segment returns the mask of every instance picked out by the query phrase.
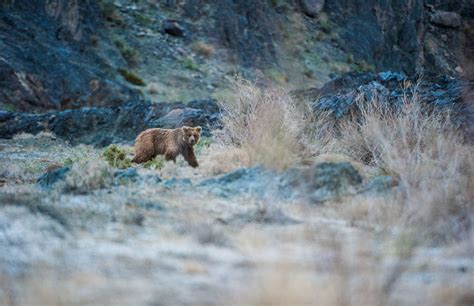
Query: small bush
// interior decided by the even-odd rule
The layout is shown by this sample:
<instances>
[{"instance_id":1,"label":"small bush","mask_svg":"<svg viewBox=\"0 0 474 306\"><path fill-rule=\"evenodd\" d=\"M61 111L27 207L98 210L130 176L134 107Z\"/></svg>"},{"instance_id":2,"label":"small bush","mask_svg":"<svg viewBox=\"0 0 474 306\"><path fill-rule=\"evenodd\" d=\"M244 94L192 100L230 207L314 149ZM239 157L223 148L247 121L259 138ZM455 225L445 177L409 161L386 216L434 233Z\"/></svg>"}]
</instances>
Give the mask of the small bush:
<instances>
[{"instance_id":1,"label":"small bush","mask_svg":"<svg viewBox=\"0 0 474 306\"><path fill-rule=\"evenodd\" d=\"M284 169L298 161L307 153L310 122L313 118L311 108L305 103L294 100L285 92L276 88L269 88L265 89L259 88L249 81L238 79L233 84L234 93L227 102L219 102L223 114L221 120L223 129L216 134L217 139L223 144L238 146L247 151L253 164L260 164L275 169Z\"/></svg>"},{"instance_id":2,"label":"small bush","mask_svg":"<svg viewBox=\"0 0 474 306\"><path fill-rule=\"evenodd\" d=\"M215 51L214 47L211 45L201 41L197 42L192 45L192 50L198 54L204 57L208 57L212 55Z\"/></svg>"},{"instance_id":3,"label":"small bush","mask_svg":"<svg viewBox=\"0 0 474 306\"><path fill-rule=\"evenodd\" d=\"M113 40L114 43L120 52L123 57L127 62L130 66L134 66L138 63L139 59L139 55L138 50L130 46L120 37L114 37Z\"/></svg>"},{"instance_id":4,"label":"small bush","mask_svg":"<svg viewBox=\"0 0 474 306\"><path fill-rule=\"evenodd\" d=\"M324 13L320 13L317 19L317 20L322 31L326 32L324 33L329 33L333 30L335 26L329 19L328 15L323 12Z\"/></svg>"},{"instance_id":5,"label":"small bush","mask_svg":"<svg viewBox=\"0 0 474 306\"><path fill-rule=\"evenodd\" d=\"M141 78L132 72L125 69L119 68L118 71L124 78L127 81L132 84L139 86L144 86L147 84Z\"/></svg>"},{"instance_id":6,"label":"small bush","mask_svg":"<svg viewBox=\"0 0 474 306\"><path fill-rule=\"evenodd\" d=\"M143 26L148 26L152 24L153 23L153 19L150 17L144 14L140 13L134 15L134 20L139 24Z\"/></svg>"},{"instance_id":7,"label":"small bush","mask_svg":"<svg viewBox=\"0 0 474 306\"><path fill-rule=\"evenodd\" d=\"M157 156L153 159L148 161L143 164L144 168L155 170L161 170L164 166L166 161L165 160L164 156L158 155L160 156Z\"/></svg>"},{"instance_id":8,"label":"small bush","mask_svg":"<svg viewBox=\"0 0 474 306\"><path fill-rule=\"evenodd\" d=\"M105 0L101 0L102 1L99 1L100 8L101 6L102 13L105 19L109 22L117 25L120 26L124 25L124 23L123 19L119 13L118 12L113 2Z\"/></svg>"},{"instance_id":9,"label":"small bush","mask_svg":"<svg viewBox=\"0 0 474 306\"><path fill-rule=\"evenodd\" d=\"M208 148L209 148L212 143L212 139L208 137L202 137L198 140L200 141L195 145L195 149L197 153L200 153L203 149Z\"/></svg>"},{"instance_id":10,"label":"small bush","mask_svg":"<svg viewBox=\"0 0 474 306\"><path fill-rule=\"evenodd\" d=\"M199 71L199 67L195 60L190 57L187 57L181 60L181 64L182 64L184 68L189 69L187 70Z\"/></svg>"},{"instance_id":11,"label":"small bush","mask_svg":"<svg viewBox=\"0 0 474 306\"><path fill-rule=\"evenodd\" d=\"M87 193L94 190L107 187L111 185L113 180L113 170L103 159L96 159L94 160L83 160L74 163L65 180L64 190L76 193Z\"/></svg>"},{"instance_id":12,"label":"small bush","mask_svg":"<svg viewBox=\"0 0 474 306\"><path fill-rule=\"evenodd\" d=\"M130 158L127 157L125 151L122 150L115 145L110 145L103 153L102 155L104 159L108 162L110 166L117 168L122 169L128 168L132 166L132 162Z\"/></svg>"},{"instance_id":13,"label":"small bush","mask_svg":"<svg viewBox=\"0 0 474 306\"><path fill-rule=\"evenodd\" d=\"M462 138L450 125L449 114L423 108L417 95L415 86L412 93L406 95L403 105L398 109L390 108L386 102L375 99L368 101L361 97L357 118L352 118L341 124L336 146L343 153L368 165L377 166L383 172L395 177L399 184L398 191L384 201L390 204L391 218L395 219L394 223L415 228L420 240L443 240L465 236L472 227L473 197L472 187L474 162L471 147L463 142ZM364 199L365 202L374 202L370 199ZM385 205L385 211L390 206Z\"/></svg>"}]
</instances>

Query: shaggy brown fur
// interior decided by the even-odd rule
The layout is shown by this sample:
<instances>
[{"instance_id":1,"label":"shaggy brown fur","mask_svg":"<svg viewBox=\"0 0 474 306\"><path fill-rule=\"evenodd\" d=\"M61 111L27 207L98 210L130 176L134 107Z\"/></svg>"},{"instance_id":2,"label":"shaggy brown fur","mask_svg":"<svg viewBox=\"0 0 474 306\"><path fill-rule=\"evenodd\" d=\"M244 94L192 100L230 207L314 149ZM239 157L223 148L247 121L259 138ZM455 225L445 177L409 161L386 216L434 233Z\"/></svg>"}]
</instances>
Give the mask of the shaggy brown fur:
<instances>
[{"instance_id":1,"label":"shaggy brown fur","mask_svg":"<svg viewBox=\"0 0 474 306\"><path fill-rule=\"evenodd\" d=\"M165 155L166 160L172 160L176 163L176 158L180 153L191 167L198 167L198 163L196 159L193 147L199 140L201 131L201 127L192 127L182 126L184 127L173 129L166 129L156 128L148 129L142 132L137 136L134 147L135 155L132 161L138 163L143 163L154 158L158 155Z\"/></svg>"},{"instance_id":2,"label":"shaggy brown fur","mask_svg":"<svg viewBox=\"0 0 474 306\"><path fill-rule=\"evenodd\" d=\"M185 126L175 129L149 129L140 133L135 141L135 155L132 161L138 163L143 163L152 159L158 155L164 155L166 159L176 162L176 158L180 153L191 167L197 168L199 165L194 154L194 145L197 144L201 135L201 127L199 126L194 128Z\"/></svg>"}]
</instances>

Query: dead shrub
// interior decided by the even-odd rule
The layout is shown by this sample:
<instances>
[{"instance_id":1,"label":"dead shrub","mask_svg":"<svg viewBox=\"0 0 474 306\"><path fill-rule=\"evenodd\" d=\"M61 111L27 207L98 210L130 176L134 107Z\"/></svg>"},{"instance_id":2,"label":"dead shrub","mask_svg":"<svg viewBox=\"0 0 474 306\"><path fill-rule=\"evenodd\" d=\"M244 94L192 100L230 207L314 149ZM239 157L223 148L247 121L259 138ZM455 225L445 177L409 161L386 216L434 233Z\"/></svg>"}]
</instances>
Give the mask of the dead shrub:
<instances>
[{"instance_id":1,"label":"dead shrub","mask_svg":"<svg viewBox=\"0 0 474 306\"><path fill-rule=\"evenodd\" d=\"M340 136L337 141L337 150L367 164L375 165L398 180L399 185L395 200L399 207L394 210L394 216L401 208L400 224L413 226L419 229L420 238L447 239L455 237L461 238L472 225L472 217L474 210L473 199L473 172L474 160L471 147L463 142L461 135L450 126L450 113L424 109L417 95L415 86L414 91L403 99L403 104L399 110L389 106L385 101L367 101L362 97L358 104L360 113L359 117L350 119L340 125Z\"/></svg>"},{"instance_id":2,"label":"dead shrub","mask_svg":"<svg viewBox=\"0 0 474 306\"><path fill-rule=\"evenodd\" d=\"M65 180L65 190L76 193L87 193L93 190L111 186L113 179L113 171L106 161L99 159L92 160L83 160L73 163L72 167Z\"/></svg>"},{"instance_id":3,"label":"dead shrub","mask_svg":"<svg viewBox=\"0 0 474 306\"><path fill-rule=\"evenodd\" d=\"M252 164L260 164L266 167L281 170L301 160L309 151L310 135L308 128L313 118L309 105L294 100L284 91L274 87L262 89L258 87L253 83L242 79L233 80L233 93L227 101L221 101L220 105L223 114L222 119L223 130L215 135L221 144L237 146L247 152Z\"/></svg>"}]
</instances>

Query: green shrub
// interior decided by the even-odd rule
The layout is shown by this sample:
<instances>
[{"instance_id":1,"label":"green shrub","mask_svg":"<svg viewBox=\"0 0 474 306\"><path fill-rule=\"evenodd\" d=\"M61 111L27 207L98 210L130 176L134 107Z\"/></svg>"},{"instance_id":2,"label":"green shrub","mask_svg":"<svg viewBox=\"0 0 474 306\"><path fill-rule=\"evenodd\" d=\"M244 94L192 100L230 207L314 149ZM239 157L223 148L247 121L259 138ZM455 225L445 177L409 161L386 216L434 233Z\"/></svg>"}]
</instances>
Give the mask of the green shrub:
<instances>
[{"instance_id":1,"label":"green shrub","mask_svg":"<svg viewBox=\"0 0 474 306\"><path fill-rule=\"evenodd\" d=\"M148 26L152 24L153 23L153 19L146 15L142 14L137 14L135 15L134 16L134 20L139 24L143 26Z\"/></svg>"},{"instance_id":2,"label":"green shrub","mask_svg":"<svg viewBox=\"0 0 474 306\"><path fill-rule=\"evenodd\" d=\"M117 9L112 1L102 0L99 3L100 8L105 19L109 22L115 24L119 26L123 26L124 24L123 18L122 18Z\"/></svg>"},{"instance_id":3,"label":"green shrub","mask_svg":"<svg viewBox=\"0 0 474 306\"><path fill-rule=\"evenodd\" d=\"M120 52L122 56L127 62L129 65L133 66L137 64L139 59L139 54L137 50L126 43L124 39L118 36L114 36L112 40L113 42Z\"/></svg>"},{"instance_id":4,"label":"green shrub","mask_svg":"<svg viewBox=\"0 0 474 306\"><path fill-rule=\"evenodd\" d=\"M118 71L124 78L126 81L132 84L139 86L144 86L147 84L141 78L132 72L128 70L121 68L119 68Z\"/></svg>"},{"instance_id":5,"label":"green shrub","mask_svg":"<svg viewBox=\"0 0 474 306\"><path fill-rule=\"evenodd\" d=\"M148 161L143 164L144 168L156 170L160 170L164 167L165 161L165 160L164 156L158 156L153 159Z\"/></svg>"},{"instance_id":6,"label":"green shrub","mask_svg":"<svg viewBox=\"0 0 474 306\"><path fill-rule=\"evenodd\" d=\"M201 152L204 148L208 148L211 144L212 143L212 139L208 137L201 137L199 141L195 146L196 153L197 152Z\"/></svg>"},{"instance_id":7,"label":"green shrub","mask_svg":"<svg viewBox=\"0 0 474 306\"><path fill-rule=\"evenodd\" d=\"M199 71L199 67L197 63L191 58L189 57L187 57L183 59L182 58L181 62L184 68L188 69L189 70Z\"/></svg>"},{"instance_id":8,"label":"green shrub","mask_svg":"<svg viewBox=\"0 0 474 306\"><path fill-rule=\"evenodd\" d=\"M115 145L111 145L103 152L102 156L108 163L111 166L116 168L123 169L131 167L132 165L131 159L126 156L126 153Z\"/></svg>"}]
</instances>

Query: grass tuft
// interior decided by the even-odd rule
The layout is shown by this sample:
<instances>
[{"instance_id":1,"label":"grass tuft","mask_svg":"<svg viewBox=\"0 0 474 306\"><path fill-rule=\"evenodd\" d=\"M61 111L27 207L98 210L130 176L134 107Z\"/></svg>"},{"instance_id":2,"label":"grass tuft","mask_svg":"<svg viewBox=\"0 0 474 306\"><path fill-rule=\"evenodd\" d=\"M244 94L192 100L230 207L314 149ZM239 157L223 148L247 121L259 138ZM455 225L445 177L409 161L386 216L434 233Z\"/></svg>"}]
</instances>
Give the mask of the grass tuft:
<instances>
[{"instance_id":1,"label":"grass tuft","mask_svg":"<svg viewBox=\"0 0 474 306\"><path fill-rule=\"evenodd\" d=\"M121 169L125 169L131 167L132 163L131 159L126 156L126 152L115 145L110 145L103 153L102 155L104 159L108 162L110 166Z\"/></svg>"},{"instance_id":2,"label":"grass tuft","mask_svg":"<svg viewBox=\"0 0 474 306\"><path fill-rule=\"evenodd\" d=\"M90 191L107 187L112 185L113 180L113 170L104 160L100 159L82 160L74 163L65 180L65 190L73 193L84 194L90 192Z\"/></svg>"},{"instance_id":3,"label":"grass tuft","mask_svg":"<svg viewBox=\"0 0 474 306\"><path fill-rule=\"evenodd\" d=\"M141 86L146 86L146 84L143 79L142 79L138 76L132 72L128 70L121 68L119 68L118 71L123 77L125 80L134 85Z\"/></svg>"},{"instance_id":4,"label":"grass tuft","mask_svg":"<svg viewBox=\"0 0 474 306\"><path fill-rule=\"evenodd\" d=\"M165 160L164 156L158 155L160 156L157 156L153 159L148 161L143 164L144 168L155 170L161 170L165 165Z\"/></svg>"}]
</instances>

